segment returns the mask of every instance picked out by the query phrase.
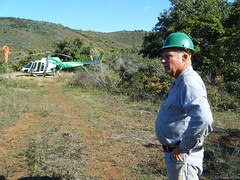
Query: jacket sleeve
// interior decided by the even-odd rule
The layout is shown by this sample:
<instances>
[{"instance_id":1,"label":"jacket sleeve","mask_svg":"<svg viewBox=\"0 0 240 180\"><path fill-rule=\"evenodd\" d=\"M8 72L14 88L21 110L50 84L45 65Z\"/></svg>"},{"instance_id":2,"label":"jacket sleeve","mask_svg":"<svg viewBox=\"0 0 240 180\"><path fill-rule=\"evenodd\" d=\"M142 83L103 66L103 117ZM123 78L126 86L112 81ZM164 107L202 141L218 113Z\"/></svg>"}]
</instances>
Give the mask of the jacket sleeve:
<instances>
[{"instance_id":1,"label":"jacket sleeve","mask_svg":"<svg viewBox=\"0 0 240 180\"><path fill-rule=\"evenodd\" d=\"M212 130L212 125L213 119L210 107L207 98L205 86L200 82L196 81L192 81L189 83L185 83L182 89L181 94L181 103L183 108L186 113L190 118L187 128L184 133L183 132L182 139L180 145L181 149L185 152L188 152L196 146L202 143L204 139L213 129Z\"/></svg>"}]
</instances>

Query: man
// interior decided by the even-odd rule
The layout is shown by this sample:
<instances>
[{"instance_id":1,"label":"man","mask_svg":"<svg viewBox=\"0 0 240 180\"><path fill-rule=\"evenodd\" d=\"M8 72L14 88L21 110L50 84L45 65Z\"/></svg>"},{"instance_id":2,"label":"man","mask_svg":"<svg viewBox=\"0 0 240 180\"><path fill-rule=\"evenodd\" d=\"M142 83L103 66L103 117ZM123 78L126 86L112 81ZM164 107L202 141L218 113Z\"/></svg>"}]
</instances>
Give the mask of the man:
<instances>
[{"instance_id":1,"label":"man","mask_svg":"<svg viewBox=\"0 0 240 180\"><path fill-rule=\"evenodd\" d=\"M207 95L204 83L199 75L193 69L191 65L191 56L194 51L194 46L192 40L184 33L177 32L170 34L164 42L162 49L162 57L161 61L167 74L175 78L175 79L170 88L167 96L162 103L155 125L157 138L162 145L165 152L165 156L167 171L167 175L169 180L185 179L192 180L198 179L202 172L203 156L204 152L203 147L203 140L212 130L212 125L213 119L209 104L207 99Z\"/></svg>"},{"instance_id":2,"label":"man","mask_svg":"<svg viewBox=\"0 0 240 180\"><path fill-rule=\"evenodd\" d=\"M60 65L57 64L55 69L54 72L54 76L60 76L60 69L61 71Z\"/></svg>"}]
</instances>

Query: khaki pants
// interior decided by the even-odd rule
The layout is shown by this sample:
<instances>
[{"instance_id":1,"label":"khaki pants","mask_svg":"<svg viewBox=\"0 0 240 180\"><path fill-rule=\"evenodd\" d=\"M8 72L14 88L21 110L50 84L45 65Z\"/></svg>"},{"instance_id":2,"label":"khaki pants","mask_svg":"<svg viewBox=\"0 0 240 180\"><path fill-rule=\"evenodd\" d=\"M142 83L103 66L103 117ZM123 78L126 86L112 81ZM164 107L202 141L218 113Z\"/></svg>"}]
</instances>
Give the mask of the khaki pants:
<instances>
[{"instance_id":1,"label":"khaki pants","mask_svg":"<svg viewBox=\"0 0 240 180\"><path fill-rule=\"evenodd\" d=\"M195 152L189 154L185 153L182 154L183 162L176 161L171 152L167 152L165 153L165 157L167 169L168 180L198 180L200 175L202 174L203 168L202 169L203 163L203 158L204 150L202 149L201 151Z\"/></svg>"}]
</instances>

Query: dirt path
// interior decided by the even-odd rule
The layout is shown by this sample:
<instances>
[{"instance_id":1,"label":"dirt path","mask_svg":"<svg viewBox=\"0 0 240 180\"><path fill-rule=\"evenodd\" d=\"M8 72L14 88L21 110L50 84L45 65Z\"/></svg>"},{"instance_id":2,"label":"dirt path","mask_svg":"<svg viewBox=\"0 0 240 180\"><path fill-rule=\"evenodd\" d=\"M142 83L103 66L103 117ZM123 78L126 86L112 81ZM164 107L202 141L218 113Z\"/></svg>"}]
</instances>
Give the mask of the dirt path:
<instances>
[{"instance_id":1,"label":"dirt path","mask_svg":"<svg viewBox=\"0 0 240 180\"><path fill-rule=\"evenodd\" d=\"M23 177L29 177L28 172L23 160L19 153L26 149L33 138L34 137L48 129L57 127L58 133L63 134L67 132L82 132L81 136L77 137L82 144L87 144L84 153L85 168L89 175L91 174L98 179L120 179L127 176L126 172L119 167L127 167L130 163L137 164L148 157L140 156L134 159L130 156L136 156L131 154L125 157L124 153L128 154L128 151L134 151L130 153L135 154L134 150L132 150L130 146L141 147L141 144L137 142L132 143L132 144L126 141L120 141L121 136L114 131L118 131L111 127L116 126L115 122L111 122L111 117L115 118L114 113L111 113L111 103L109 107L99 108L98 106L94 107L94 100L89 99L90 103L87 103L88 100L84 94L79 94L78 100L72 99L63 95L59 89L59 79L55 77L41 78L30 78L28 77L31 83L35 83L38 87L43 89L44 93L45 94L36 96L40 96L39 101L26 102L21 100L23 104L39 104L38 106L44 109L46 107L52 108L55 110L50 112L51 116L51 119L47 121L42 117L36 117L36 113L40 113L33 110L22 113L18 120L1 131L0 146L0 180L2 173L7 179L14 180ZM123 120L131 124L130 119L124 116ZM97 124L95 117L101 119L102 124ZM137 123L135 128L142 125ZM89 111L92 107L93 111ZM85 114L89 112L89 116ZM107 118L110 120L105 122Z\"/></svg>"},{"instance_id":2,"label":"dirt path","mask_svg":"<svg viewBox=\"0 0 240 180\"><path fill-rule=\"evenodd\" d=\"M27 148L31 140L38 132L42 130L42 129L35 125L39 123L40 119L36 118L36 114L33 112L23 112L19 118L8 126L3 129L1 133L0 159L0 164L1 170L0 174L7 174L7 179L18 179L21 177L27 176L27 169L23 167L22 163L23 159L19 158L19 152L21 152ZM55 80L53 79L45 79L46 86L46 90L50 93L49 96L50 97L49 101L57 101L60 103L64 100L59 96L57 94L57 89L55 89L53 85ZM39 79L30 77L24 77L24 76L20 78L27 78L31 81L35 81L36 86L41 86L41 83L43 83L43 79ZM23 100L22 104L27 104L32 102L26 102ZM56 95L52 96L50 94L55 93ZM16 78L14 75L12 77ZM37 103L39 102L34 102Z\"/></svg>"},{"instance_id":3,"label":"dirt path","mask_svg":"<svg viewBox=\"0 0 240 180\"><path fill-rule=\"evenodd\" d=\"M36 118L36 114L33 112L29 113L23 113L19 119L13 124L4 129L1 135L1 139L0 156L1 159L0 164L3 168L5 172L0 173L7 173L9 179L17 179L23 177L27 175L27 169L21 168L22 159L18 158L18 154L15 152L20 152L26 148L29 144L34 135L38 134L41 131L43 131L42 127L36 125L40 123L41 119ZM73 119L80 119L75 114L75 105L70 103L62 96L58 90L58 85L56 85L56 77L50 77L44 79L40 77L34 78L28 77L30 81L35 81L36 85L40 87L44 87L46 93L45 95L49 102L55 106L56 106L57 111L61 112L61 114L67 114ZM59 119L62 117L56 115L51 121L47 123L49 127L50 126L56 126L63 127L59 125L62 123ZM71 127L76 127L76 126L84 128L84 124L80 121L76 122L76 121L71 123ZM39 104L40 107L42 102L34 102ZM85 133L91 132L86 129ZM64 131L64 129L59 129L59 131ZM66 127L65 125L65 129L70 129ZM26 101L22 103L27 103Z\"/></svg>"}]
</instances>

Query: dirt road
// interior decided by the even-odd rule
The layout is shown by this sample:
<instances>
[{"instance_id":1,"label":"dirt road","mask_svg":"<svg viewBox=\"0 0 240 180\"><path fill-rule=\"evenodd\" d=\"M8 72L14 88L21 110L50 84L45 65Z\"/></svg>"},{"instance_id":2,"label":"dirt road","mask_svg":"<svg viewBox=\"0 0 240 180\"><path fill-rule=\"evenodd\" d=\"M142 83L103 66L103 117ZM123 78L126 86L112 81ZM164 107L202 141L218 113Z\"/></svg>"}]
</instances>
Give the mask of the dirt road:
<instances>
[{"instance_id":1,"label":"dirt road","mask_svg":"<svg viewBox=\"0 0 240 180\"><path fill-rule=\"evenodd\" d=\"M36 176L26 162L24 152L31 147L32 142L36 141L36 137L46 138L46 146L40 145L44 148L49 147L50 138L56 142L51 142L53 147L59 147L59 140L65 141L67 148L64 152L65 154L69 152L74 148L74 154L76 154L76 147L81 150L81 155L64 156L64 162L68 161L77 168L78 173L74 172L74 176L95 179L131 179L132 176L136 176L134 172L138 174L139 166L148 165L152 163L159 167L163 166L160 161L152 160L153 154L159 151L153 130L154 114L140 114L138 105L134 104L126 104L123 100L106 94L96 95L76 89L65 89L63 85L67 83L72 75L66 75L63 77L49 77L45 78L39 77L15 77L21 82L24 78L24 83L30 83L29 88L20 89L21 93L18 93L18 89L15 90L14 98L15 104L20 110L12 120L12 122L6 122L1 129L0 148L0 179L21 179ZM50 160L44 159L45 169L50 169L51 164ZM1 118L5 117L4 112L1 112ZM81 175L78 174L81 168Z\"/></svg>"}]
</instances>

